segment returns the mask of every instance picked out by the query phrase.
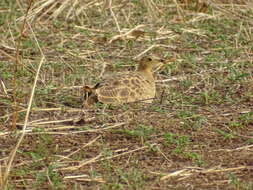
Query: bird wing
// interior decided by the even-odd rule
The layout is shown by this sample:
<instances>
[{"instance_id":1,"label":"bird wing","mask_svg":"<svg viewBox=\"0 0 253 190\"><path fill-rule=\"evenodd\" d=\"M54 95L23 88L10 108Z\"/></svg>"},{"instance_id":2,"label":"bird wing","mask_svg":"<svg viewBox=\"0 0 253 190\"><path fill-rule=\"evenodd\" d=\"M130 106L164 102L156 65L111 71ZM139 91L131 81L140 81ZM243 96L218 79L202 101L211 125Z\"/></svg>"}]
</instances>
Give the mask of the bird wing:
<instances>
[{"instance_id":1,"label":"bird wing","mask_svg":"<svg viewBox=\"0 0 253 190\"><path fill-rule=\"evenodd\" d=\"M150 97L150 92L154 90L153 89L149 89L150 87L150 82L145 80L144 78L136 73L129 73L125 74L117 75L108 78L104 80L105 81L100 84L101 85L96 91L98 98L98 100L104 103L113 104L118 104L122 103L133 102L148 98Z\"/></svg>"}]
</instances>

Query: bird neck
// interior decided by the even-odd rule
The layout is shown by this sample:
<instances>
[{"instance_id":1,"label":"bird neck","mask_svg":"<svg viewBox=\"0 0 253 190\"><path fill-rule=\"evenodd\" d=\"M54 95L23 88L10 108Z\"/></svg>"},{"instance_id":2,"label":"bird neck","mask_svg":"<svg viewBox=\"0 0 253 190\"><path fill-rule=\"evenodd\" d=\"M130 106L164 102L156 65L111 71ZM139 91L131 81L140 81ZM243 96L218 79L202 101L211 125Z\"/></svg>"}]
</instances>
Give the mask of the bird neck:
<instances>
[{"instance_id":1,"label":"bird neck","mask_svg":"<svg viewBox=\"0 0 253 190\"><path fill-rule=\"evenodd\" d=\"M151 81L154 80L153 74L151 70L150 69L146 69L144 70L137 70L138 72L146 78Z\"/></svg>"},{"instance_id":2,"label":"bird neck","mask_svg":"<svg viewBox=\"0 0 253 190\"><path fill-rule=\"evenodd\" d=\"M139 64L137 68L138 71L148 71L146 70L151 71L151 67L150 67L145 64Z\"/></svg>"},{"instance_id":3,"label":"bird neck","mask_svg":"<svg viewBox=\"0 0 253 190\"><path fill-rule=\"evenodd\" d=\"M137 67L137 71L144 72L152 72L152 68L151 67L144 64L141 64Z\"/></svg>"}]
</instances>

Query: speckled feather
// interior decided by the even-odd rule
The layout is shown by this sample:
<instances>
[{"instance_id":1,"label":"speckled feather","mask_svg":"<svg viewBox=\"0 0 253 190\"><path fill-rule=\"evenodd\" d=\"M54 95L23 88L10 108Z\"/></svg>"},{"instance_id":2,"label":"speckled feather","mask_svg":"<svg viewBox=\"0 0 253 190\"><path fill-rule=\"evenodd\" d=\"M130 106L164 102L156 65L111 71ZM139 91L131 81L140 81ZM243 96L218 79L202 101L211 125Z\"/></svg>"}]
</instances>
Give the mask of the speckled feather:
<instances>
[{"instance_id":1,"label":"speckled feather","mask_svg":"<svg viewBox=\"0 0 253 190\"><path fill-rule=\"evenodd\" d=\"M152 72L152 68L159 63L163 62L163 61L156 59L152 57L143 57L140 61L137 71L133 72L129 72L119 73L115 74L104 79L103 81L92 88L86 86L86 90L93 94L86 100L86 106L96 101L98 101L107 104L119 104L139 101L147 103L151 103L155 96L156 92L155 81Z\"/></svg>"},{"instance_id":2,"label":"speckled feather","mask_svg":"<svg viewBox=\"0 0 253 190\"><path fill-rule=\"evenodd\" d=\"M104 103L111 104L119 104L123 103L139 101L152 102L152 100L155 96L155 85L154 81L155 80L151 81L147 79L138 72L134 72L130 73L124 73L105 80L98 89L96 89L95 93L96 93L99 101Z\"/></svg>"}]
</instances>

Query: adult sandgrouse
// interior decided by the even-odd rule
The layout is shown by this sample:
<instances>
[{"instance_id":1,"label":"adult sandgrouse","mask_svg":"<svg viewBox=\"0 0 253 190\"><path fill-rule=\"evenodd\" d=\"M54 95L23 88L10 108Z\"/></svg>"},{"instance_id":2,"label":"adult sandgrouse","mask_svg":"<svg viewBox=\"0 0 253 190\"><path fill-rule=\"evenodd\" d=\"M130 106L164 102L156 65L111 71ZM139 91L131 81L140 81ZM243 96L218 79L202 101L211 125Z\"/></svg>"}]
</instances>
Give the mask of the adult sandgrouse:
<instances>
[{"instance_id":1,"label":"adult sandgrouse","mask_svg":"<svg viewBox=\"0 0 253 190\"><path fill-rule=\"evenodd\" d=\"M125 103L135 102L142 101L140 102L151 103L155 97L156 91L155 82L152 69L158 65L165 62L162 60L154 57L148 56L150 57L145 57L140 60L137 70L133 72L118 73L106 78L102 82L97 84L93 87L85 86L84 89L88 96L86 100L84 105L88 107L96 102L101 102L105 104L110 104L117 105Z\"/></svg>"}]
</instances>

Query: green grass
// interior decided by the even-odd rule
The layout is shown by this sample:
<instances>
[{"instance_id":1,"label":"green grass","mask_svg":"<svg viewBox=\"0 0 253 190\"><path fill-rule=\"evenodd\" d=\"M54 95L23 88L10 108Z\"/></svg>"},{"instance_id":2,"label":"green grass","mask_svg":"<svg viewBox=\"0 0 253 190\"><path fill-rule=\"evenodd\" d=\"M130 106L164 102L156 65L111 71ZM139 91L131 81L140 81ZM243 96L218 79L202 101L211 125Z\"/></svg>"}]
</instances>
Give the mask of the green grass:
<instances>
[{"instance_id":1,"label":"green grass","mask_svg":"<svg viewBox=\"0 0 253 190\"><path fill-rule=\"evenodd\" d=\"M127 170L123 169L119 169L117 170L116 170L114 175L116 175L116 177L114 176L110 176L110 179L109 179L107 184L102 185L102 189L105 190L113 189L116 190L125 189L126 187L132 190L139 189L145 186L147 178L143 172L141 170L137 169L133 169ZM118 180L115 180L116 179Z\"/></svg>"},{"instance_id":2,"label":"green grass","mask_svg":"<svg viewBox=\"0 0 253 190\"><path fill-rule=\"evenodd\" d=\"M137 128L131 130L127 129L120 130L118 131L128 136L136 138L140 138L141 142L143 143L147 140L151 138L152 134L156 133L155 132L155 128L152 126L148 126L140 124L135 127Z\"/></svg>"},{"instance_id":3,"label":"green grass","mask_svg":"<svg viewBox=\"0 0 253 190\"><path fill-rule=\"evenodd\" d=\"M187 136L174 134L172 133L165 133L164 136L165 145L167 146L171 146L173 147L172 154L175 154L176 156L192 160L196 165L200 166L204 163L202 159L200 154L193 152L190 149L192 143L189 137Z\"/></svg>"}]
</instances>

